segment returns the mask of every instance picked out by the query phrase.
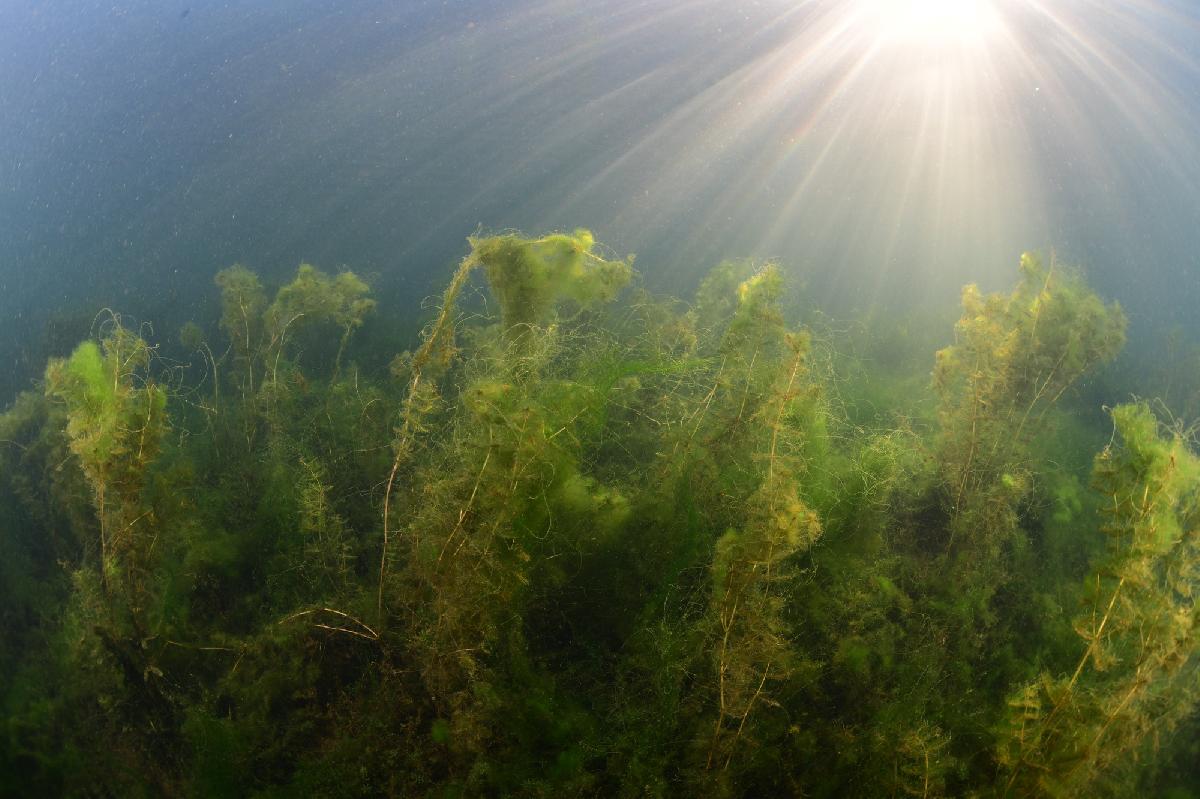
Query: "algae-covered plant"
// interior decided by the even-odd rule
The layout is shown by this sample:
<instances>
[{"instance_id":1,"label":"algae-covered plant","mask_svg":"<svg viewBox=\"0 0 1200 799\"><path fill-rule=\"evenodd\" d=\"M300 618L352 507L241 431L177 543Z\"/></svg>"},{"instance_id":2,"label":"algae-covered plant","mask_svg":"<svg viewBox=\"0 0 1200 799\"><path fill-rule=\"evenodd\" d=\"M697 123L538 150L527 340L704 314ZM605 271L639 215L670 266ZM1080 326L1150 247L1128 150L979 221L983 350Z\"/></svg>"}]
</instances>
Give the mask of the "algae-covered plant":
<instances>
[{"instance_id":1,"label":"algae-covered plant","mask_svg":"<svg viewBox=\"0 0 1200 799\"><path fill-rule=\"evenodd\" d=\"M301 265L293 280L273 288L241 264L216 273L220 317L196 320L160 342L111 313L69 356L48 363L41 390L22 394L0 418L1 793L6 795L385 796L1138 796L1175 787L1188 759L1170 747L1172 731L1196 727L1200 463L1190 431L1151 401L1083 400L1078 387L1117 355L1126 337L1123 311L1093 294L1077 271L1024 255L1014 291L989 295L967 286L952 342L931 359L932 381L875 373L868 416L839 347L864 346L790 318L780 265L731 260L715 266L690 303L649 293L626 260L604 255L586 229L529 239L514 233L474 237L419 339L366 359L372 313L390 313L358 275ZM392 360L385 374L358 365Z\"/></svg>"}]
</instances>

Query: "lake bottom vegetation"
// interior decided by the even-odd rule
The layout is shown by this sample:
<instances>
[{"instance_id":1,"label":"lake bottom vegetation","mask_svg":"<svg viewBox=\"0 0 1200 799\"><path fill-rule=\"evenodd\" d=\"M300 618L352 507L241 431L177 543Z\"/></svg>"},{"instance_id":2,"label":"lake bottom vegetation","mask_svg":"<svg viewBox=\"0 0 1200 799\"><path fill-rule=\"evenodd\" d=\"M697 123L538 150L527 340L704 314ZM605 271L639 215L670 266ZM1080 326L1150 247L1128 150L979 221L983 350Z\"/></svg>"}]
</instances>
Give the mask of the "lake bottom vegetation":
<instances>
[{"instance_id":1,"label":"lake bottom vegetation","mask_svg":"<svg viewBox=\"0 0 1200 799\"><path fill-rule=\"evenodd\" d=\"M533 239L514 234L474 237L417 339L385 369L360 368L362 329L383 312L360 277L306 266L274 291L243 265L216 274L220 317L191 323L161 340L109 310L97 317L93 337L48 364L38 389L20 394L0 419L0 794L15 796L858 797L1196 795L1200 536L1200 464L1191 432L1160 403L1114 392L1095 377L1125 346L1126 317L1054 258L1022 257L1011 293L963 289L961 316L934 357L913 357L904 334L789 322L784 271L775 264L727 260L707 274L690 303L651 294L627 260L609 256L580 230Z\"/></svg>"}]
</instances>

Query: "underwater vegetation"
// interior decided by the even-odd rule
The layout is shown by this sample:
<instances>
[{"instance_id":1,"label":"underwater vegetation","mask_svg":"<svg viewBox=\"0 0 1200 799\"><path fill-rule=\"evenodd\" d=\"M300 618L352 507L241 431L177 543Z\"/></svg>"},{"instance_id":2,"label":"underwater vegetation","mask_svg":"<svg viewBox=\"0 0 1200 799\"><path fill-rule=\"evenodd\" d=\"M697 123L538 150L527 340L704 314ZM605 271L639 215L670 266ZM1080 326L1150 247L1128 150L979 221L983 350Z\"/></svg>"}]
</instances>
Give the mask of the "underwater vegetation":
<instances>
[{"instance_id":1,"label":"underwater vegetation","mask_svg":"<svg viewBox=\"0 0 1200 799\"><path fill-rule=\"evenodd\" d=\"M301 265L292 281L272 290L241 264L215 274L221 317L187 323L176 338L156 342L111 311L68 357L50 360L40 390L23 393L0 418L0 794L18 796L1121 796L1196 790L1189 731L1197 728L1200 559L1200 462L1191 433L1159 404L1136 399L1101 411L1081 401L1077 389L1122 350L1125 314L1090 291L1078 272L1026 254L1011 293L965 288L952 342L913 376L839 356L839 338L788 321L783 271L775 264L727 260L709 272L690 303L646 291L632 267L579 230L530 239L516 234L474 237L414 349L395 354L385 374L359 369L361 330L379 310L362 278Z\"/></svg>"}]
</instances>

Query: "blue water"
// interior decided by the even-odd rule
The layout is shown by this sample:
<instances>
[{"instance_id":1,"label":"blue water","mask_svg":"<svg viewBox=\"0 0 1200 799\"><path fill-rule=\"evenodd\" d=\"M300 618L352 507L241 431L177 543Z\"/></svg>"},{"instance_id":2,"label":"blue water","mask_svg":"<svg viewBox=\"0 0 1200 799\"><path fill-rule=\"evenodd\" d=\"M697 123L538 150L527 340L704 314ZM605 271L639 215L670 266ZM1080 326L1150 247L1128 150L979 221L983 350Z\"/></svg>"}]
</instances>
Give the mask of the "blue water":
<instances>
[{"instance_id":1,"label":"blue water","mask_svg":"<svg viewBox=\"0 0 1200 799\"><path fill-rule=\"evenodd\" d=\"M238 260L280 278L302 260L363 272L397 310L435 290L472 231L514 228L530 232L586 225L618 253L635 252L649 283L683 293L722 256L775 256L802 279L813 302L832 310L951 302L964 282L1009 286L1020 251L1043 248L1085 267L1094 286L1125 304L1136 332L1197 326L1200 189L1200 13L1188 2L1004 3L1002 30L982 43L906 42L891 54L852 3L820 2L405 2L12 2L0 7L0 363L14 370L6 396L38 372L45 352L24 353L54 313L84 317L106 304L169 327L203 312L213 272Z\"/></svg>"}]
</instances>

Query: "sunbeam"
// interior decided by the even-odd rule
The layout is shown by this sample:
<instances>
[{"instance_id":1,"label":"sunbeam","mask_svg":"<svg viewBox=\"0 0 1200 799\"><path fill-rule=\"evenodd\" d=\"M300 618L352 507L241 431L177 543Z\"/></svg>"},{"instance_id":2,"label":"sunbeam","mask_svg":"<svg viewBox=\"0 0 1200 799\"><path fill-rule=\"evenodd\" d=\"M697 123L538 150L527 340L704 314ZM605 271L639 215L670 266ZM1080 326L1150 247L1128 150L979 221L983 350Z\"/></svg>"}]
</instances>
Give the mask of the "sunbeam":
<instances>
[{"instance_id":1,"label":"sunbeam","mask_svg":"<svg viewBox=\"0 0 1200 799\"><path fill-rule=\"evenodd\" d=\"M923 48L952 46L969 47L983 46L1002 29L1002 17L991 0L859 0L856 11L862 24L875 29L880 40Z\"/></svg>"}]
</instances>

